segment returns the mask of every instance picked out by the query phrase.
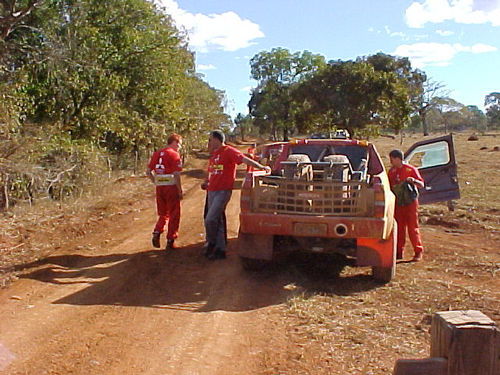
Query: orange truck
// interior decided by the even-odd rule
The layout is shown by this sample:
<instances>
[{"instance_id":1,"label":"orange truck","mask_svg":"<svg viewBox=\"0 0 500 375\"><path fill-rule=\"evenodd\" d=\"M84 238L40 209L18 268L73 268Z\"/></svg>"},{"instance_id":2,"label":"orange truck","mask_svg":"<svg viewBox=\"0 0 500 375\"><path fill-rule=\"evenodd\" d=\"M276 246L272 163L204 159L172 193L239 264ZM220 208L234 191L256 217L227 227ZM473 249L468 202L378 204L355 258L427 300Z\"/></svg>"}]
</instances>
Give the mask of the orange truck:
<instances>
[{"instance_id":1,"label":"orange truck","mask_svg":"<svg viewBox=\"0 0 500 375\"><path fill-rule=\"evenodd\" d=\"M238 254L245 269L254 269L292 252L308 252L322 254L326 262L332 262L332 272L338 272L348 263L360 266L371 266L373 277L382 282L388 282L394 277L396 265L396 223L393 217L395 201L383 163L373 143L342 138L338 139L305 139L276 143L260 148L261 163L266 163L273 169L269 176L260 171L253 171L246 174L241 193L240 229L238 239ZM425 160L425 155L430 155L420 171L425 179L435 175L440 177L439 186L426 185L424 190L426 202L433 202L432 196L436 191L439 200L449 200L458 198L458 186L451 135L434 140L425 141L412 146L408 155L414 162Z\"/></svg>"}]
</instances>

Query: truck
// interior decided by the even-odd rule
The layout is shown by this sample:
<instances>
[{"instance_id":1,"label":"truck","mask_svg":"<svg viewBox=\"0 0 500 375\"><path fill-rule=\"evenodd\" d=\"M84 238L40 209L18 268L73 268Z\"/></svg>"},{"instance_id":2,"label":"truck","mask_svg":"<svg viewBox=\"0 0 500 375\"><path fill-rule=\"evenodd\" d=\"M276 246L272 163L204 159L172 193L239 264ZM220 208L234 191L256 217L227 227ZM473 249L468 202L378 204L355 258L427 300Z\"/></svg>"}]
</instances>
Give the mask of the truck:
<instances>
[{"instance_id":1,"label":"truck","mask_svg":"<svg viewBox=\"0 0 500 375\"><path fill-rule=\"evenodd\" d=\"M386 170L374 144L368 141L351 139L344 136L330 139L303 139L274 143L260 149L261 161L271 167L271 175L260 171L248 171L242 185L240 203L240 227L238 237L238 254L245 269L256 269L294 252L301 252L321 254L323 261L331 266L332 273L339 273L346 264L371 267L373 277L380 282L388 282L395 276L397 225L394 219L395 197L390 188ZM452 135L417 142L405 154L405 160L418 167L426 183L421 192L420 203L429 203L459 199L459 191Z\"/></svg>"}]
</instances>

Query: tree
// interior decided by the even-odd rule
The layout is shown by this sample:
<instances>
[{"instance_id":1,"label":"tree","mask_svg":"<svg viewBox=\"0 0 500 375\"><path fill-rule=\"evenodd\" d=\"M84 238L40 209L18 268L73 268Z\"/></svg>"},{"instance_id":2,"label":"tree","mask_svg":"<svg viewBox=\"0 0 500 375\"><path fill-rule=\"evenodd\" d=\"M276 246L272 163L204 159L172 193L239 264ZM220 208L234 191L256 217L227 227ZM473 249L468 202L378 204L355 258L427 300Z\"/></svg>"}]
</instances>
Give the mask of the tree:
<instances>
[{"instance_id":1,"label":"tree","mask_svg":"<svg viewBox=\"0 0 500 375\"><path fill-rule=\"evenodd\" d=\"M500 127L500 92L492 92L485 97L486 114L488 122L488 127L492 128L496 128Z\"/></svg>"},{"instance_id":2,"label":"tree","mask_svg":"<svg viewBox=\"0 0 500 375\"><path fill-rule=\"evenodd\" d=\"M417 102L417 112L421 121L422 125L423 135L425 136L429 135L427 120L427 116L429 112L433 109L436 102L434 99L440 97L444 97L448 95L448 90L445 90L445 84L431 80L426 79L423 84L423 90L421 95Z\"/></svg>"},{"instance_id":3,"label":"tree","mask_svg":"<svg viewBox=\"0 0 500 375\"><path fill-rule=\"evenodd\" d=\"M330 130L332 126L346 128L352 134L361 132L368 128L375 132L381 127L385 127L398 130L409 124L409 115L412 111L411 98L418 94L418 79L414 83L409 79L417 74L412 72L407 61L402 61L387 55L381 54L354 61L332 61L323 69L317 72L309 79L305 80L298 85L295 91L295 96L303 109L299 116L301 125L305 130L317 125L324 130Z\"/></svg>"},{"instance_id":4,"label":"tree","mask_svg":"<svg viewBox=\"0 0 500 375\"><path fill-rule=\"evenodd\" d=\"M210 87L194 70L194 55L188 50L186 37L174 27L171 18L149 0L45 0L41 1L21 0L0 0L0 30L6 37L0 41L0 190L26 197L27 188L33 181L30 170L39 173L41 185L32 191L46 191L45 181L54 181L54 176L64 176L70 180L68 184L61 184L59 197L65 195L69 186L81 188L82 182L100 176L103 158L101 152L109 156L118 155L119 167L126 167L131 159L128 153L136 157L164 144L167 134L175 130L184 135L187 148L202 141L201 137L207 129L227 125L230 121L224 111L225 93ZM15 160L22 160L22 169L16 166Z\"/></svg>"},{"instance_id":5,"label":"tree","mask_svg":"<svg viewBox=\"0 0 500 375\"><path fill-rule=\"evenodd\" d=\"M288 50L283 48L274 48L270 52L264 51L257 54L250 61L252 78L258 81L258 86L253 90L249 105L250 114L256 119L255 123L263 129L270 128L276 138L278 129L282 132L284 141L288 139L288 135L295 128L294 117L295 107L291 93L292 87L312 74L326 64L323 56L315 55L308 51L292 53Z\"/></svg>"},{"instance_id":6,"label":"tree","mask_svg":"<svg viewBox=\"0 0 500 375\"><path fill-rule=\"evenodd\" d=\"M244 115L240 113L239 112L234 121L236 128L235 130L239 131L241 138L242 141L245 141L245 137L250 131L251 133L252 123L253 125L252 119L250 115Z\"/></svg>"},{"instance_id":7,"label":"tree","mask_svg":"<svg viewBox=\"0 0 500 375\"><path fill-rule=\"evenodd\" d=\"M462 128L472 128L478 130L486 130L487 126L487 119L484 113L476 106L472 105L468 105L463 107L461 112L462 118Z\"/></svg>"},{"instance_id":8,"label":"tree","mask_svg":"<svg viewBox=\"0 0 500 375\"><path fill-rule=\"evenodd\" d=\"M448 97L436 97L432 99L431 106L439 115L440 121L443 125L443 130L445 134L453 130L460 130L463 126L464 120L463 115L465 106L453 99Z\"/></svg>"}]
</instances>

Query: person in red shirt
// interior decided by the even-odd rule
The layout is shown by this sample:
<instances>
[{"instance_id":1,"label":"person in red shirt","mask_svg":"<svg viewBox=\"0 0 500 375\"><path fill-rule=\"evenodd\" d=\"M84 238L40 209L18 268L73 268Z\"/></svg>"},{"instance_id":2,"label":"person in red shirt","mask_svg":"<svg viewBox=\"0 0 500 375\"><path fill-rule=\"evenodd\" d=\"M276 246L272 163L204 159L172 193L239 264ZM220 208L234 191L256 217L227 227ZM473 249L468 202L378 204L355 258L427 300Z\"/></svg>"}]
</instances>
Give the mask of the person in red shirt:
<instances>
[{"instance_id":1,"label":"person in red shirt","mask_svg":"<svg viewBox=\"0 0 500 375\"><path fill-rule=\"evenodd\" d=\"M208 146L209 151L211 154L208 167L208 178L201 186L202 189L207 190L207 210L204 222L205 223L207 246L204 254L211 260L226 258L226 246L223 216L227 205L230 199L236 175L236 165L244 163L255 168L265 170L269 173L271 172L270 168L262 165L254 160L247 157L241 152L235 148L225 144L225 137L223 132L219 130L213 130L210 135Z\"/></svg>"},{"instance_id":2,"label":"person in red shirt","mask_svg":"<svg viewBox=\"0 0 500 375\"><path fill-rule=\"evenodd\" d=\"M397 259L402 259L406 236L406 229L414 249L414 254L413 261L418 261L422 260L423 252L423 247L419 229L418 208L418 198L416 198L410 203L403 206L401 200L396 196L395 218L398 226L397 241ZM416 167L403 162L403 154L401 150L394 150L389 153L390 161L392 166L388 172L391 189L396 190L395 187L406 182L413 185L418 188L424 188L424 181L420 173Z\"/></svg>"},{"instance_id":3,"label":"person in red shirt","mask_svg":"<svg viewBox=\"0 0 500 375\"><path fill-rule=\"evenodd\" d=\"M180 220L180 201L183 195L180 176L182 169L182 163L178 152L182 145L182 137L174 133L168 137L167 143L167 147L153 153L147 167L146 174L156 186L156 199L158 219L153 232L152 243L154 247L160 248L160 238L168 221L167 242L166 249L172 249L176 248L174 242L178 235L178 231Z\"/></svg>"},{"instance_id":4,"label":"person in red shirt","mask_svg":"<svg viewBox=\"0 0 500 375\"><path fill-rule=\"evenodd\" d=\"M247 155L250 159L257 160L256 149L257 145L254 143L248 148L247 153ZM247 172L250 171L252 171L252 167L248 165L247 166Z\"/></svg>"}]
</instances>

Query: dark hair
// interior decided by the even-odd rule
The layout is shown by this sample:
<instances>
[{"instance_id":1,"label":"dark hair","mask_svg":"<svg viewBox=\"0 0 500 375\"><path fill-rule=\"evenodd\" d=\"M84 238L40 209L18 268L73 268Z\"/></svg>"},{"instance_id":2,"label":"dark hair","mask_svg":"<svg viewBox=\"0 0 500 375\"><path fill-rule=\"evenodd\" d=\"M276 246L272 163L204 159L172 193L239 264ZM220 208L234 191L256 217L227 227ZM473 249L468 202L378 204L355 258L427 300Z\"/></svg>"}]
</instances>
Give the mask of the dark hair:
<instances>
[{"instance_id":1,"label":"dark hair","mask_svg":"<svg viewBox=\"0 0 500 375\"><path fill-rule=\"evenodd\" d=\"M220 130L213 130L210 134L211 137L217 138L220 142L224 143L225 141L225 137L224 133Z\"/></svg>"},{"instance_id":2,"label":"dark hair","mask_svg":"<svg viewBox=\"0 0 500 375\"><path fill-rule=\"evenodd\" d=\"M393 150L388 155L393 158L398 158L402 160L403 160L404 156L403 152L401 150L397 149Z\"/></svg>"},{"instance_id":3,"label":"dark hair","mask_svg":"<svg viewBox=\"0 0 500 375\"><path fill-rule=\"evenodd\" d=\"M174 133L170 135L167 140L167 144L169 145L173 142L176 141L178 144L181 139L182 141L182 136L181 136L178 134Z\"/></svg>"}]
</instances>

